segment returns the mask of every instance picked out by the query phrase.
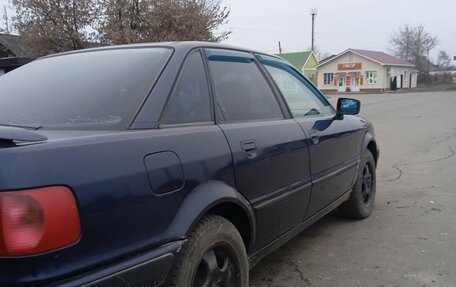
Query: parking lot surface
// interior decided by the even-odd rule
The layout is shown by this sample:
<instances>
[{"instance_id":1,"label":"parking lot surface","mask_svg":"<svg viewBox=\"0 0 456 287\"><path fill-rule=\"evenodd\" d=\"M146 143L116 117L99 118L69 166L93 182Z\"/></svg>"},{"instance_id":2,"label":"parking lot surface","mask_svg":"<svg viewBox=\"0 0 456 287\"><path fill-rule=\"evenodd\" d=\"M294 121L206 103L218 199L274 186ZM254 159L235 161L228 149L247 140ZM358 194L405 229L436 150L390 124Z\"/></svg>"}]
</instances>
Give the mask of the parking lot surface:
<instances>
[{"instance_id":1,"label":"parking lot surface","mask_svg":"<svg viewBox=\"0 0 456 287\"><path fill-rule=\"evenodd\" d=\"M283 286L414 286L456 286L456 91L445 92L399 93L375 95L344 95L362 100L361 116L368 118L375 126L377 139L381 148L380 159L377 171L377 194L374 212L370 218L360 221L343 219L336 211L321 220L260 262L250 273L250 287ZM337 96L329 96L331 102L335 103Z\"/></svg>"}]
</instances>

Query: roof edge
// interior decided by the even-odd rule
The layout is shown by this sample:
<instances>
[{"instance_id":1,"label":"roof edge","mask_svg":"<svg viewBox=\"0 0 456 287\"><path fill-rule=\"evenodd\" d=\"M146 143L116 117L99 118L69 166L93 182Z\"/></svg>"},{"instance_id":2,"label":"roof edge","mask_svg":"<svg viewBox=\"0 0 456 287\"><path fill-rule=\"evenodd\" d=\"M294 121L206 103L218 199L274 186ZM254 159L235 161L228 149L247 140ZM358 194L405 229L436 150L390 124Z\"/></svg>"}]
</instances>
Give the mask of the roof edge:
<instances>
[{"instance_id":1,"label":"roof edge","mask_svg":"<svg viewBox=\"0 0 456 287\"><path fill-rule=\"evenodd\" d=\"M365 55L360 53L356 51L356 49L349 48L347 49L333 57L321 63L316 66L317 68L331 61L336 59L349 52L351 52L361 57L365 58L369 60L377 63L383 66L401 66L408 67L412 67L416 66L410 63L408 64L391 64L382 62Z\"/></svg>"}]
</instances>

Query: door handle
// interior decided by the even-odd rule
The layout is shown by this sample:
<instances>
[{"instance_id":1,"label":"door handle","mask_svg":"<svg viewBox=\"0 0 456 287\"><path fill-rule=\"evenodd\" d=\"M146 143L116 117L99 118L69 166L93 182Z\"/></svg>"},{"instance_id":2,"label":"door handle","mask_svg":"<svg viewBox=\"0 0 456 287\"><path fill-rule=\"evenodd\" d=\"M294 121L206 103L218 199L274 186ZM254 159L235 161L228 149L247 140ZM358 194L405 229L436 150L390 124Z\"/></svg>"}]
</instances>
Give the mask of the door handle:
<instances>
[{"instance_id":1,"label":"door handle","mask_svg":"<svg viewBox=\"0 0 456 287\"><path fill-rule=\"evenodd\" d=\"M316 131L310 130L309 133L309 135L311 139L313 144L316 145L319 143L319 135Z\"/></svg>"},{"instance_id":2,"label":"door handle","mask_svg":"<svg viewBox=\"0 0 456 287\"><path fill-rule=\"evenodd\" d=\"M245 141L241 141L241 148L245 151L247 152L250 151L257 149L256 143L255 140L247 140Z\"/></svg>"}]
</instances>

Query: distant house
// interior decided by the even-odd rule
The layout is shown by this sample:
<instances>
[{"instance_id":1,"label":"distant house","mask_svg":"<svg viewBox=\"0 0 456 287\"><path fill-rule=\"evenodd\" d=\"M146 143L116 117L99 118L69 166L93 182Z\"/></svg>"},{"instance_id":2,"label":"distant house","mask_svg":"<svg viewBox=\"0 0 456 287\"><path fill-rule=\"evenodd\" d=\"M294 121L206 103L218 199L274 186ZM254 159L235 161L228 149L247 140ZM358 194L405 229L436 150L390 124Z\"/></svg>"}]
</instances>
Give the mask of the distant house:
<instances>
[{"instance_id":1,"label":"distant house","mask_svg":"<svg viewBox=\"0 0 456 287\"><path fill-rule=\"evenodd\" d=\"M452 82L456 84L456 70L437 70L429 73L429 75L440 78L441 79L445 77L445 76L450 78Z\"/></svg>"},{"instance_id":2,"label":"distant house","mask_svg":"<svg viewBox=\"0 0 456 287\"><path fill-rule=\"evenodd\" d=\"M414 69L414 65L395 57L380 51L376 51L353 49L348 49L343 52L335 56L330 57L324 60L317 66L318 74L318 88L324 92L366 92L379 93L390 90L414 88L417 86L417 81L418 71Z\"/></svg>"},{"instance_id":3,"label":"distant house","mask_svg":"<svg viewBox=\"0 0 456 287\"><path fill-rule=\"evenodd\" d=\"M333 54L321 60L320 63L326 62L333 58L337 56L338 55Z\"/></svg>"},{"instance_id":4,"label":"distant house","mask_svg":"<svg viewBox=\"0 0 456 287\"><path fill-rule=\"evenodd\" d=\"M316 85L317 83L317 71L315 67L317 66L318 62L313 52L309 51L303 51L305 52L287 53L283 53L278 55L289 62L297 69Z\"/></svg>"},{"instance_id":5,"label":"distant house","mask_svg":"<svg viewBox=\"0 0 456 287\"><path fill-rule=\"evenodd\" d=\"M20 37L16 35L4 34L0 34L0 75L11 71L35 59L32 50L23 43Z\"/></svg>"}]
</instances>

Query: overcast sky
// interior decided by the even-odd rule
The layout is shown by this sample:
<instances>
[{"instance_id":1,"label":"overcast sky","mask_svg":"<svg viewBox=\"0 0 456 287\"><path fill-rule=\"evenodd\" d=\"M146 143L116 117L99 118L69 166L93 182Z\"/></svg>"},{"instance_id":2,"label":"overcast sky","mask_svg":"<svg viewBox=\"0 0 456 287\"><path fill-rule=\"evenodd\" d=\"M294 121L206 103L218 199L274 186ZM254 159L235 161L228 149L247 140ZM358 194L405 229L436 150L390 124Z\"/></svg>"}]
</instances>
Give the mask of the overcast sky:
<instances>
[{"instance_id":1,"label":"overcast sky","mask_svg":"<svg viewBox=\"0 0 456 287\"><path fill-rule=\"evenodd\" d=\"M231 10L228 24L220 29L225 30L231 30L232 34L225 43L241 46L272 53L278 53L278 41L281 41L284 52L291 52L309 49L311 42L311 19L310 12L311 8L318 8L318 14L316 18L315 34L316 44L321 51L336 54L348 48L378 50L389 52L390 46L389 40L392 33L405 24L416 25L423 24L428 32L438 37L440 43L431 54L435 60L438 50L444 49L452 56L456 56L456 0L318 0L284 0L276 1L254 0L222 0ZM0 0L1 9L0 14L3 14L3 5L7 4L8 0ZM456 64L456 60L451 63Z\"/></svg>"},{"instance_id":2,"label":"overcast sky","mask_svg":"<svg viewBox=\"0 0 456 287\"><path fill-rule=\"evenodd\" d=\"M248 47L267 52L278 53L278 41L281 41L284 52L302 51L308 49L311 45L311 19L310 12L311 8L318 8L318 14L316 18L315 34L316 44L321 51L336 54L348 48L379 50L388 52L391 47L389 41L391 33L407 23L411 25L423 24L428 32L438 37L440 43L432 53L435 59L439 49L447 50L450 56L456 56L456 0L356 0L287 0L275 1L253 0L222 0L231 10L229 21L222 29L233 31L226 43Z\"/></svg>"}]
</instances>

